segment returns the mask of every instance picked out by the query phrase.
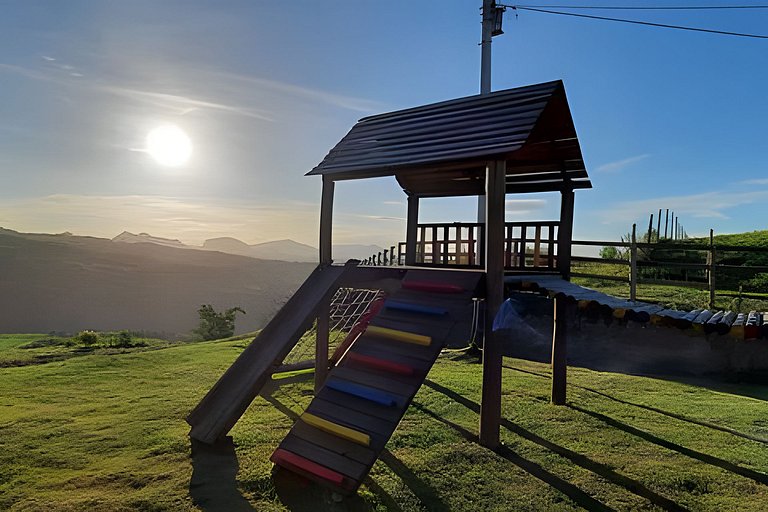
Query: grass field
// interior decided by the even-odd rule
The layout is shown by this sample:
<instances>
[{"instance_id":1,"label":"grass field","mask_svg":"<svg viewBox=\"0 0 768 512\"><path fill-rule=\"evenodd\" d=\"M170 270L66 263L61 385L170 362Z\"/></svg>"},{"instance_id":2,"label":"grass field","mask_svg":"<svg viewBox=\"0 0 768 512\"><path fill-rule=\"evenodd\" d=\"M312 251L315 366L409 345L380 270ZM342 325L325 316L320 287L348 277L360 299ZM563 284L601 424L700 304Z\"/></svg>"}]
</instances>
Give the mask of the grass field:
<instances>
[{"instance_id":1,"label":"grass field","mask_svg":"<svg viewBox=\"0 0 768 512\"><path fill-rule=\"evenodd\" d=\"M476 444L481 375L478 363L455 354L440 358L358 497L338 503L312 487L290 491L278 478L276 487L268 457L293 423L291 417L310 401L310 383L296 384L277 390L269 401L259 397L232 431L233 447L212 454L197 446L192 459L184 417L247 343L237 340L176 345L152 350L91 354L43 364L0 368L0 510L27 511L112 510L283 510L287 508L313 510L657 510L764 511L768 502L768 389L764 386L684 382L571 369L568 407L555 407L548 403L548 366L514 359L505 360L502 448L493 452ZM0 337L0 355L30 341L35 337Z\"/></svg>"}]
</instances>

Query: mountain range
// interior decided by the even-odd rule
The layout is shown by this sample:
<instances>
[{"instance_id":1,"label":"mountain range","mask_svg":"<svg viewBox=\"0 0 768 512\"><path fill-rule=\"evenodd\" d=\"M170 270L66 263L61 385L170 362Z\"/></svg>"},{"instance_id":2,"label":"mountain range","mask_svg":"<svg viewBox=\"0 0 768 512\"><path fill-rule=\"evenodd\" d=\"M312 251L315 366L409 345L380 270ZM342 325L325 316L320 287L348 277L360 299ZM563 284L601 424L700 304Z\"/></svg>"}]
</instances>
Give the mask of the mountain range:
<instances>
[{"instance_id":1,"label":"mountain range","mask_svg":"<svg viewBox=\"0 0 768 512\"><path fill-rule=\"evenodd\" d=\"M125 329L169 333L187 333L198 325L197 309L202 304L211 304L218 310L235 306L244 308L248 314L237 317L237 333L262 328L315 267L312 263L266 260L187 246L178 241L154 238L146 234L137 235L121 234L118 240L61 234L28 234L0 228L0 332L9 333Z\"/></svg>"},{"instance_id":2,"label":"mountain range","mask_svg":"<svg viewBox=\"0 0 768 512\"><path fill-rule=\"evenodd\" d=\"M187 245L175 239L161 238L145 233L135 234L125 231L112 239L113 242L128 243L147 243L169 247L191 249L214 251L262 259L298 262L318 262L318 249L311 246L288 239L273 241L250 245L240 240L230 237L222 237L205 240L202 246ZM352 259L363 260L385 249L376 245L338 244L333 246L334 261L342 262Z\"/></svg>"}]
</instances>

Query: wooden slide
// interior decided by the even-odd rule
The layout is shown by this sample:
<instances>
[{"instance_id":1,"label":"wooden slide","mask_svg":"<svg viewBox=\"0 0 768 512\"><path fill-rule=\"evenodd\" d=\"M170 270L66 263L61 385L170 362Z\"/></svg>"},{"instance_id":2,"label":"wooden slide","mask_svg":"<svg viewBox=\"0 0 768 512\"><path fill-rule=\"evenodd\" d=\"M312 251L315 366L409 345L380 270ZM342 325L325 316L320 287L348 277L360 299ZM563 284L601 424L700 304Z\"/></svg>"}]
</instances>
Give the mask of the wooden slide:
<instances>
[{"instance_id":1,"label":"wooden slide","mask_svg":"<svg viewBox=\"0 0 768 512\"><path fill-rule=\"evenodd\" d=\"M356 267L358 262L351 261L344 266L318 266L268 324L241 354L185 420L191 425L190 437L202 442L210 444L227 434L260 391L270 375L272 367L283 360L314 321L318 308L323 301L329 300L346 272Z\"/></svg>"},{"instance_id":2,"label":"wooden slide","mask_svg":"<svg viewBox=\"0 0 768 512\"><path fill-rule=\"evenodd\" d=\"M324 385L270 459L276 464L344 494L354 493L368 473L401 419L447 340L469 335L467 316L471 316L471 300L481 275L477 272L409 270L402 282L402 287L388 298L382 310L372 318L368 327L330 372Z\"/></svg>"}]
</instances>

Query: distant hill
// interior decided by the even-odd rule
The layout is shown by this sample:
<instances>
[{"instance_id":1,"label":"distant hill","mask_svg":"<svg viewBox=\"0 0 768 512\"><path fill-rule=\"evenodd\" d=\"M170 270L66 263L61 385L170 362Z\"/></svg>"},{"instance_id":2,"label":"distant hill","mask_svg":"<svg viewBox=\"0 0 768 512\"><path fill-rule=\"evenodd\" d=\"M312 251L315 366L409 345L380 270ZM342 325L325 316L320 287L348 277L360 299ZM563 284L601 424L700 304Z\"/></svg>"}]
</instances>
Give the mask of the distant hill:
<instances>
[{"instance_id":1,"label":"distant hill","mask_svg":"<svg viewBox=\"0 0 768 512\"><path fill-rule=\"evenodd\" d=\"M237 318L237 333L262 328L312 270L313 264L262 260L224 253L169 246L174 242L145 235L122 234L121 244L105 239L70 235L26 234L0 228L0 312L0 333L127 329L174 333L188 332L197 325L197 307L208 302L218 308L242 306L248 314Z\"/></svg>"},{"instance_id":2,"label":"distant hill","mask_svg":"<svg viewBox=\"0 0 768 512\"><path fill-rule=\"evenodd\" d=\"M300 262L317 262L319 257L317 248L288 239L249 245L237 239L229 237L223 237L206 240L201 248L208 250L212 250L264 259ZM385 249L376 245L339 244L333 246L333 259L338 262L344 262L350 259L357 259L362 260Z\"/></svg>"},{"instance_id":3,"label":"distant hill","mask_svg":"<svg viewBox=\"0 0 768 512\"><path fill-rule=\"evenodd\" d=\"M113 242L136 243L151 243L166 246L180 248L187 248L187 246L177 239L170 239L155 237L146 233L134 234L127 231L124 231L112 239Z\"/></svg>"}]
</instances>

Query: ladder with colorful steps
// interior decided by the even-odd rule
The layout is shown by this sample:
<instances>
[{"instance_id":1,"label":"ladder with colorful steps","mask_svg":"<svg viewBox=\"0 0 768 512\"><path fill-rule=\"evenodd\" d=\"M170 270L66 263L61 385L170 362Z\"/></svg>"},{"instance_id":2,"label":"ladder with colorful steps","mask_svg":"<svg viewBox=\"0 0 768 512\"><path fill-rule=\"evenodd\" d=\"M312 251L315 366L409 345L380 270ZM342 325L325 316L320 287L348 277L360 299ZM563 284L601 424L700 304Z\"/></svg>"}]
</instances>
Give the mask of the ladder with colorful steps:
<instances>
[{"instance_id":1,"label":"ladder with colorful steps","mask_svg":"<svg viewBox=\"0 0 768 512\"><path fill-rule=\"evenodd\" d=\"M472 272L410 270L403 280L401 289L388 298L382 310L370 320L368 327L329 373L325 384L271 457L275 464L345 494L354 493L368 473L391 436L447 340L467 339L468 333L466 317L481 274Z\"/></svg>"}]
</instances>

